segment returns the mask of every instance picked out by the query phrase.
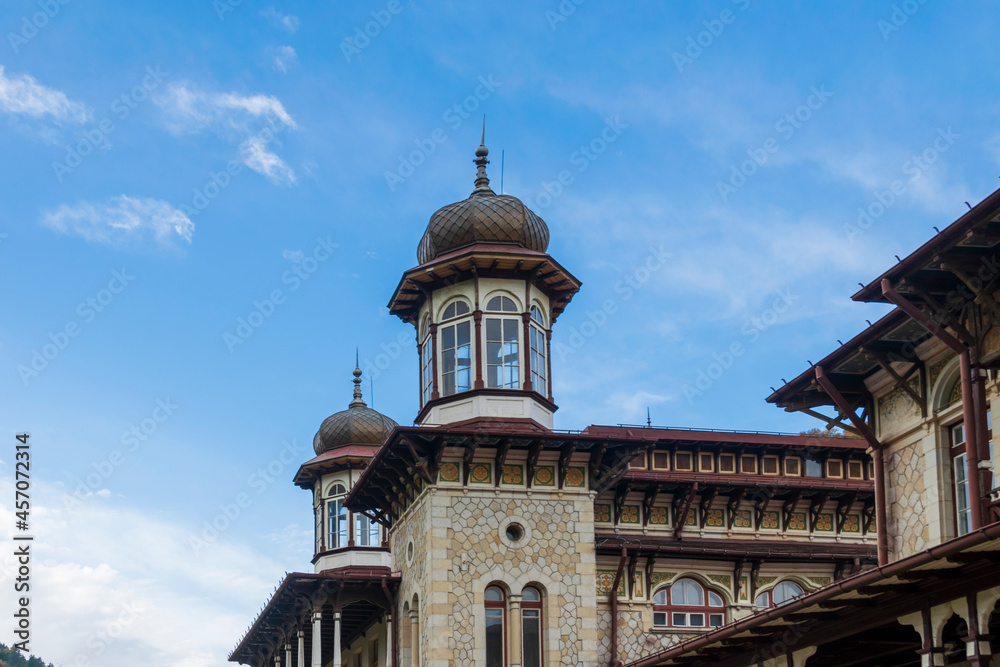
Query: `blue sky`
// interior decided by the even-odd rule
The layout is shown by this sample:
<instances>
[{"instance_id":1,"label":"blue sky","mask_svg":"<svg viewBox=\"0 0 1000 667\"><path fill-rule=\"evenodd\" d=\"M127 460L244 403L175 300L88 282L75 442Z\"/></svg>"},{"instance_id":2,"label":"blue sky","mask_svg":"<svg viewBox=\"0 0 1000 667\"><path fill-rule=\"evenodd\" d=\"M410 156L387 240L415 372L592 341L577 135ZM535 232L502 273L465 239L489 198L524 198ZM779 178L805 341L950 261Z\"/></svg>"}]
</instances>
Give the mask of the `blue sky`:
<instances>
[{"instance_id":1,"label":"blue sky","mask_svg":"<svg viewBox=\"0 0 1000 667\"><path fill-rule=\"evenodd\" d=\"M1 449L0 534L10 534L14 433L32 433L36 547L34 652L62 664L219 666L284 572L311 568L310 498L289 482L322 419L348 405L355 346L374 381L374 406L405 425L417 412L417 367L412 331L384 308L433 211L470 193L483 113L495 189L504 155L503 191L527 200L550 226L550 253L585 284L554 329L553 376L558 428L644 422L648 405L654 424L795 432L818 424L764 404L770 387L796 375L886 310L849 302L857 283L870 280L1000 185L998 21L989 3L897 2L760 3L755 0L615 5L587 1L423 4L402 0L342 4L221 0L128 3L10 0L0 10L0 295L0 411L8 448ZM6 556L0 576L10 586L12 560ZM205 523L229 524L213 537Z\"/></svg>"}]
</instances>

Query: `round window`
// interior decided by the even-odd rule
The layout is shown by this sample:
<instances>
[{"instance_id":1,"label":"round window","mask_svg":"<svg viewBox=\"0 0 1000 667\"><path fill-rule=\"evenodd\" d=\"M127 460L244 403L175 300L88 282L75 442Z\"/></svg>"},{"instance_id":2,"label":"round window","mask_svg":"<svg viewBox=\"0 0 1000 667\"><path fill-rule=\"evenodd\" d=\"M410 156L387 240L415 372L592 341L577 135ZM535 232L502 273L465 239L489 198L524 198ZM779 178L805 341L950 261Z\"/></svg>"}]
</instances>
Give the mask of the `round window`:
<instances>
[{"instance_id":1,"label":"round window","mask_svg":"<svg viewBox=\"0 0 1000 667\"><path fill-rule=\"evenodd\" d=\"M414 555L414 545L412 541L410 541L407 546L406 554L407 562L412 563Z\"/></svg>"},{"instance_id":2,"label":"round window","mask_svg":"<svg viewBox=\"0 0 1000 667\"><path fill-rule=\"evenodd\" d=\"M508 540L512 542L519 542L524 536L524 529L519 523L510 523L505 530L505 534Z\"/></svg>"}]
</instances>

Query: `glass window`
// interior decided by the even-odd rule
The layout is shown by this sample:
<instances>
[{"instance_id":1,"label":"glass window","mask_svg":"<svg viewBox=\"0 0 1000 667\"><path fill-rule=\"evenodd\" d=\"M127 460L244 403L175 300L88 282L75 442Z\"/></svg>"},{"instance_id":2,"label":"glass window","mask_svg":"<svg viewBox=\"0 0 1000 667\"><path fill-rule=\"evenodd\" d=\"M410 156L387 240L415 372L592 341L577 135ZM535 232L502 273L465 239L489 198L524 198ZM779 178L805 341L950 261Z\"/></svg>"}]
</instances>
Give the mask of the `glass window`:
<instances>
[{"instance_id":1,"label":"glass window","mask_svg":"<svg viewBox=\"0 0 1000 667\"><path fill-rule=\"evenodd\" d=\"M486 318L486 338L487 386L493 388L519 389L519 369L518 330L520 322L515 319Z\"/></svg>"},{"instance_id":2,"label":"glass window","mask_svg":"<svg viewBox=\"0 0 1000 667\"><path fill-rule=\"evenodd\" d=\"M334 499L328 500L327 513L329 523L327 548L334 549L348 546L348 513L342 502L343 497L346 493L346 488L340 484L336 484L330 489L329 496Z\"/></svg>"},{"instance_id":3,"label":"glass window","mask_svg":"<svg viewBox=\"0 0 1000 667\"><path fill-rule=\"evenodd\" d=\"M780 605L804 594L802 587L795 583L788 581L778 583L771 591L760 593L756 598L754 604L758 607L765 608Z\"/></svg>"},{"instance_id":4,"label":"glass window","mask_svg":"<svg viewBox=\"0 0 1000 667\"><path fill-rule=\"evenodd\" d=\"M699 583L691 579L680 579L668 588L662 588L653 595L653 618L654 626L663 627L688 627L692 628L721 627L725 622L724 600L721 594L711 590L706 591Z\"/></svg>"},{"instance_id":5,"label":"glass window","mask_svg":"<svg viewBox=\"0 0 1000 667\"><path fill-rule=\"evenodd\" d=\"M442 318L443 320L447 320L459 316L467 314L470 312L470 308L467 302L463 300L456 300L448 305L445 309Z\"/></svg>"},{"instance_id":6,"label":"glass window","mask_svg":"<svg viewBox=\"0 0 1000 667\"><path fill-rule=\"evenodd\" d=\"M529 328L530 361L531 369L532 383L534 391L544 396L547 395L547 388L546 343L545 332L533 324ZM532 310L538 310L534 306Z\"/></svg>"},{"instance_id":7,"label":"glass window","mask_svg":"<svg viewBox=\"0 0 1000 667\"><path fill-rule=\"evenodd\" d=\"M491 298L487 304L487 311L500 312L518 312L517 306L513 300L506 296L496 296Z\"/></svg>"},{"instance_id":8,"label":"glass window","mask_svg":"<svg viewBox=\"0 0 1000 667\"><path fill-rule=\"evenodd\" d=\"M957 535L967 534L971 529L971 498L967 474L967 459L965 449L964 423L960 422L949 428L949 437L952 450L952 461L953 483L955 498Z\"/></svg>"},{"instance_id":9,"label":"glass window","mask_svg":"<svg viewBox=\"0 0 1000 667\"><path fill-rule=\"evenodd\" d=\"M805 460L805 476L810 477L823 477L823 466L821 460L811 457L807 457Z\"/></svg>"},{"instance_id":10,"label":"glass window","mask_svg":"<svg viewBox=\"0 0 1000 667\"><path fill-rule=\"evenodd\" d=\"M355 544L361 546L380 546L380 535L379 524L363 514L356 514L356 529Z\"/></svg>"},{"instance_id":11,"label":"glass window","mask_svg":"<svg viewBox=\"0 0 1000 667\"><path fill-rule=\"evenodd\" d=\"M442 395L446 396L471 389L471 324L468 320L441 329Z\"/></svg>"},{"instance_id":12,"label":"glass window","mask_svg":"<svg viewBox=\"0 0 1000 667\"><path fill-rule=\"evenodd\" d=\"M486 667L503 667L505 663L505 646L506 640L504 628L505 612L505 597L503 591L494 585L486 589L485 598L486 642Z\"/></svg>"},{"instance_id":13,"label":"glass window","mask_svg":"<svg viewBox=\"0 0 1000 667\"><path fill-rule=\"evenodd\" d=\"M433 367L431 355L431 342L428 337L421 347L420 355L421 373L421 398L422 404L426 404L430 400L433 386Z\"/></svg>"},{"instance_id":14,"label":"glass window","mask_svg":"<svg viewBox=\"0 0 1000 667\"><path fill-rule=\"evenodd\" d=\"M522 667L541 667L542 661L542 636L541 615L542 607L541 596L538 590L528 586L522 592L521 614L522 618Z\"/></svg>"}]
</instances>

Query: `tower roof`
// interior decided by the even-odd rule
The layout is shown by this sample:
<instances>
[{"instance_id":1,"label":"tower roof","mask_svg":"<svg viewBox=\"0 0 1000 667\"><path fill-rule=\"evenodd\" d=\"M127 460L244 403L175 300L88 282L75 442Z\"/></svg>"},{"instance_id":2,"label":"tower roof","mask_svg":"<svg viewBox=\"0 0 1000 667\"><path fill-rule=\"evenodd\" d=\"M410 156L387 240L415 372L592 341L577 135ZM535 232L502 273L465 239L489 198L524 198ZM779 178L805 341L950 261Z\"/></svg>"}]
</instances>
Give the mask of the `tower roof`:
<instances>
[{"instance_id":1,"label":"tower roof","mask_svg":"<svg viewBox=\"0 0 1000 667\"><path fill-rule=\"evenodd\" d=\"M549 239L549 233L546 223L520 200L510 195L497 194L490 188L486 170L488 150L483 141L476 151L477 176L475 182L475 188L467 199L443 207L432 215L418 246L418 262L423 264L453 250L475 244L510 244L541 252L546 252Z\"/></svg>"},{"instance_id":2,"label":"tower roof","mask_svg":"<svg viewBox=\"0 0 1000 667\"><path fill-rule=\"evenodd\" d=\"M334 414L324 420L314 438L314 452L319 455L334 449L352 445L381 445L389 434L398 424L388 417L367 406L362 397L361 386L361 371L357 364L353 372L355 384L353 398L349 405L348 409Z\"/></svg>"}]
</instances>

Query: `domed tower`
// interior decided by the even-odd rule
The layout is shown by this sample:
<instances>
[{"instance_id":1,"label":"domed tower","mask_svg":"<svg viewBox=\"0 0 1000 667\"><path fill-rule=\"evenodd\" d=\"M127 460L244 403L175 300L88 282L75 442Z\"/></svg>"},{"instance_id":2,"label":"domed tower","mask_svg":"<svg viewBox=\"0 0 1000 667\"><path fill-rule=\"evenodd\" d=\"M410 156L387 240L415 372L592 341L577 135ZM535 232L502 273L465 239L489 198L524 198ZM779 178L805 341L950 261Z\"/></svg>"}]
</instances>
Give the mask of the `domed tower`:
<instances>
[{"instance_id":1,"label":"domed tower","mask_svg":"<svg viewBox=\"0 0 1000 667\"><path fill-rule=\"evenodd\" d=\"M478 172L469 198L446 206L433 213L417 248L418 266L405 272L389 304L390 312L416 327L419 362L420 409L416 421L421 427L472 422L486 427L491 422L523 422L525 427L551 429L556 408L552 394L550 342L552 325L580 287L580 282L546 253L550 234L544 221L515 197L493 192L486 174L488 150L483 141L474 154Z\"/></svg>"},{"instance_id":2,"label":"domed tower","mask_svg":"<svg viewBox=\"0 0 1000 667\"><path fill-rule=\"evenodd\" d=\"M366 516L348 511L342 502L370 461L397 424L390 418L368 407L362 398L360 369L356 365L354 372L354 394L347 410L335 413L323 421L313 440L315 457L301 466L294 479L296 485L312 491L315 522L315 545L313 563L317 572L355 567L389 567L391 563L384 529Z\"/></svg>"}]
</instances>

